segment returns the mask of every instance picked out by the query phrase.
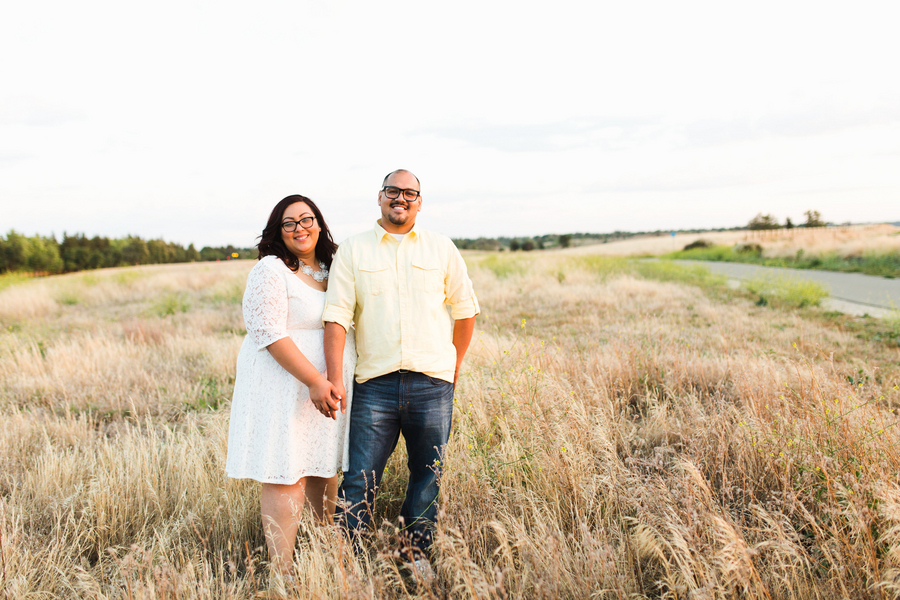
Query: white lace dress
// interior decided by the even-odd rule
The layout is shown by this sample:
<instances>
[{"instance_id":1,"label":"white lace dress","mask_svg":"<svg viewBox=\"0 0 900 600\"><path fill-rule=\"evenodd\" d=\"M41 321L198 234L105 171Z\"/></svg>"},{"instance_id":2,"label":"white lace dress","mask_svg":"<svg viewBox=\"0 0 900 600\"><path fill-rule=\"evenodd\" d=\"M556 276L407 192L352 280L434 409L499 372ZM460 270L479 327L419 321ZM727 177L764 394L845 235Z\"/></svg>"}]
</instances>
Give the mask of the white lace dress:
<instances>
[{"instance_id":1,"label":"white lace dress","mask_svg":"<svg viewBox=\"0 0 900 600\"><path fill-rule=\"evenodd\" d=\"M279 339L290 337L308 360L324 375L326 370L322 316L326 294L302 282L278 257L266 256L250 272L243 300L243 312L247 334L239 353L230 419L226 467L227 476L234 478L250 478L264 483L291 484L306 476L329 477L348 468L349 414L356 357L354 336L348 331L344 354L343 379L347 393L348 411L333 421L318 412L309 397L309 389L277 363L266 347Z\"/></svg>"}]
</instances>

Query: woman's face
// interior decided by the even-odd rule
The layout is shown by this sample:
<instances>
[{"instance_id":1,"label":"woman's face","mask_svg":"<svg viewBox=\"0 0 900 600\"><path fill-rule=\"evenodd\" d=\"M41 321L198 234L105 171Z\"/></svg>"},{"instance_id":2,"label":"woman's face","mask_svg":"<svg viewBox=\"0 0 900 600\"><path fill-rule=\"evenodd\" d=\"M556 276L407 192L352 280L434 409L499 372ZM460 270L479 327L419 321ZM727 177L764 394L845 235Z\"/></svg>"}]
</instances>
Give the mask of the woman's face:
<instances>
[{"instance_id":1,"label":"woman's face","mask_svg":"<svg viewBox=\"0 0 900 600\"><path fill-rule=\"evenodd\" d=\"M307 262L313 259L315 254L315 249L321 229L313 212L305 202L300 201L289 205L285 210L282 216L281 223L294 222L296 227L295 231L285 231L282 226L282 239L289 252ZM307 229L302 225L308 225ZM308 221L312 217L312 222Z\"/></svg>"}]
</instances>

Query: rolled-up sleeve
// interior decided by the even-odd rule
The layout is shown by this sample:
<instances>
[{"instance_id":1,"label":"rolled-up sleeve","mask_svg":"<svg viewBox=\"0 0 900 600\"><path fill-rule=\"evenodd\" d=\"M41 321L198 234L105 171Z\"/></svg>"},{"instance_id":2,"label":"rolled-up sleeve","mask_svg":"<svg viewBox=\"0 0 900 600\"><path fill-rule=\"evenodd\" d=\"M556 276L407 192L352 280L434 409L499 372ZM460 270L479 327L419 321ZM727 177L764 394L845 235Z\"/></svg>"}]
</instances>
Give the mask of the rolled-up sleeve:
<instances>
[{"instance_id":1,"label":"rolled-up sleeve","mask_svg":"<svg viewBox=\"0 0 900 600\"><path fill-rule=\"evenodd\" d=\"M343 243L338 249L334 257L330 270L323 314L323 322L334 322L340 324L345 330L349 330L355 313L356 305L356 292L355 279L351 257L351 249L348 243Z\"/></svg>"},{"instance_id":2,"label":"rolled-up sleeve","mask_svg":"<svg viewBox=\"0 0 900 600\"><path fill-rule=\"evenodd\" d=\"M248 335L256 345L258 350L262 350L280 339L287 337L288 299L286 281L272 266L268 260L262 259L250 272L242 303L242 307L245 325Z\"/></svg>"},{"instance_id":3,"label":"rolled-up sleeve","mask_svg":"<svg viewBox=\"0 0 900 600\"><path fill-rule=\"evenodd\" d=\"M455 246L450 249L445 284L446 304L450 305L452 319L457 320L467 319L480 314L480 309L472 282L468 276L466 263Z\"/></svg>"}]
</instances>

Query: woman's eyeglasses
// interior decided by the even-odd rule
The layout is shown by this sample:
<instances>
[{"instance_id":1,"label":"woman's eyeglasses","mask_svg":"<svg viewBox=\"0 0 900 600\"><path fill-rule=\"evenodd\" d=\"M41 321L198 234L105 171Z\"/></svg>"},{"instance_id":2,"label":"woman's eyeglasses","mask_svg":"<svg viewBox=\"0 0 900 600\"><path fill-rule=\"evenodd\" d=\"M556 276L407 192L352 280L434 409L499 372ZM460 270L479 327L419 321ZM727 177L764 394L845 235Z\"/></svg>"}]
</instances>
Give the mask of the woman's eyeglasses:
<instances>
[{"instance_id":1,"label":"woman's eyeglasses","mask_svg":"<svg viewBox=\"0 0 900 600\"><path fill-rule=\"evenodd\" d=\"M286 220L282 223L282 227L285 232L296 232L298 225L305 229L309 229L313 225L315 218L310 216L311 217L304 217L297 221Z\"/></svg>"}]
</instances>

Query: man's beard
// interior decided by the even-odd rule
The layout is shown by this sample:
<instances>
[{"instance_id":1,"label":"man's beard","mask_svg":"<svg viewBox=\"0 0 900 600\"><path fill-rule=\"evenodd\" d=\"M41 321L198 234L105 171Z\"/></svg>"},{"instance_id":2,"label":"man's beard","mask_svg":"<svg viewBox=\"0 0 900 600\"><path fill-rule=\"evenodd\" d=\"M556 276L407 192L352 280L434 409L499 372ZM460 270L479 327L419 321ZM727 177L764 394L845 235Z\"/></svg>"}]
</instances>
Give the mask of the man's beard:
<instances>
[{"instance_id":1,"label":"man's beard","mask_svg":"<svg viewBox=\"0 0 900 600\"><path fill-rule=\"evenodd\" d=\"M388 212L388 219L392 224L397 225L403 225L407 222L409 215L409 205L405 204L396 203L392 203L390 207L392 209L396 206L401 206L405 208L406 212L401 214L396 214L391 211Z\"/></svg>"}]
</instances>

